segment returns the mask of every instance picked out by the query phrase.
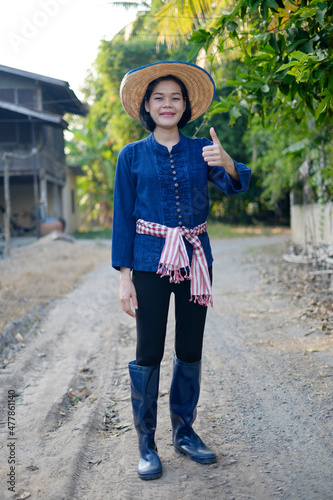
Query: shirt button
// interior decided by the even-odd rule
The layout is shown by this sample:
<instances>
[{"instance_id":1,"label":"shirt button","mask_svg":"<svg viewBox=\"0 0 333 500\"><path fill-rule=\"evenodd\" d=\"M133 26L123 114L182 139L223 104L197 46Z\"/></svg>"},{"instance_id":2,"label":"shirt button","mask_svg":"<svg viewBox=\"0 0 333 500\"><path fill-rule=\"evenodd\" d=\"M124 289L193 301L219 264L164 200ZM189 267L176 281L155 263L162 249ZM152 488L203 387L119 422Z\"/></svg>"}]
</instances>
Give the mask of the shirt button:
<instances>
[{"instance_id":1,"label":"shirt button","mask_svg":"<svg viewBox=\"0 0 333 500\"><path fill-rule=\"evenodd\" d=\"M180 215L179 214L178 219L182 219L182 216Z\"/></svg>"},{"instance_id":2,"label":"shirt button","mask_svg":"<svg viewBox=\"0 0 333 500\"><path fill-rule=\"evenodd\" d=\"M174 160L172 159L170 161L172 165L174 162Z\"/></svg>"},{"instance_id":3,"label":"shirt button","mask_svg":"<svg viewBox=\"0 0 333 500\"><path fill-rule=\"evenodd\" d=\"M179 206L180 204L180 202L176 202L176 206Z\"/></svg>"},{"instance_id":4,"label":"shirt button","mask_svg":"<svg viewBox=\"0 0 333 500\"><path fill-rule=\"evenodd\" d=\"M173 173L171 174L176 175L177 172L175 170L171 172Z\"/></svg>"},{"instance_id":5,"label":"shirt button","mask_svg":"<svg viewBox=\"0 0 333 500\"><path fill-rule=\"evenodd\" d=\"M172 180L177 181L177 177L176 176L172 178L174 179Z\"/></svg>"},{"instance_id":6,"label":"shirt button","mask_svg":"<svg viewBox=\"0 0 333 500\"><path fill-rule=\"evenodd\" d=\"M176 195L175 199L176 198L178 200L180 198L179 195ZM177 192L179 191L175 191L175 193Z\"/></svg>"},{"instance_id":7,"label":"shirt button","mask_svg":"<svg viewBox=\"0 0 333 500\"><path fill-rule=\"evenodd\" d=\"M177 213L180 213L181 211L181 209L179 207L177 210Z\"/></svg>"},{"instance_id":8,"label":"shirt button","mask_svg":"<svg viewBox=\"0 0 333 500\"><path fill-rule=\"evenodd\" d=\"M180 186L178 185L180 184L176 183L174 185L176 188Z\"/></svg>"},{"instance_id":9,"label":"shirt button","mask_svg":"<svg viewBox=\"0 0 333 500\"><path fill-rule=\"evenodd\" d=\"M182 226L182 222L180 220L178 223L179 226Z\"/></svg>"},{"instance_id":10,"label":"shirt button","mask_svg":"<svg viewBox=\"0 0 333 500\"><path fill-rule=\"evenodd\" d=\"M170 155L170 159L174 158L173 157L173 155Z\"/></svg>"},{"instance_id":11,"label":"shirt button","mask_svg":"<svg viewBox=\"0 0 333 500\"><path fill-rule=\"evenodd\" d=\"M177 193L178 195L178 190L177 189L174 191L176 195ZM179 196L178 197L179 199Z\"/></svg>"}]
</instances>

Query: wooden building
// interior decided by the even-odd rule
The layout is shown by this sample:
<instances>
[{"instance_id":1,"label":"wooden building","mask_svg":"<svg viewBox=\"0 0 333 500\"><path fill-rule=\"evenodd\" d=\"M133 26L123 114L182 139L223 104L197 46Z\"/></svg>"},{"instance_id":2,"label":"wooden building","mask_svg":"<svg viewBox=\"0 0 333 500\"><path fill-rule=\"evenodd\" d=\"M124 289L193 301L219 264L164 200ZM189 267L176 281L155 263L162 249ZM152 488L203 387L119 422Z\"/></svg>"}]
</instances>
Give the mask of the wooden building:
<instances>
[{"instance_id":1,"label":"wooden building","mask_svg":"<svg viewBox=\"0 0 333 500\"><path fill-rule=\"evenodd\" d=\"M55 220L60 219L64 221L66 231L72 232L77 228L78 222L76 200L76 175L80 174L80 168L70 168L66 163L64 147L64 131L68 125L64 119L65 113L83 116L87 114L87 108L77 97L67 82L17 69L0 65L0 233L3 226L5 205L4 182L5 156L9 172L9 186L11 210L11 231L12 235L39 234L40 222L46 219Z\"/></svg>"}]
</instances>

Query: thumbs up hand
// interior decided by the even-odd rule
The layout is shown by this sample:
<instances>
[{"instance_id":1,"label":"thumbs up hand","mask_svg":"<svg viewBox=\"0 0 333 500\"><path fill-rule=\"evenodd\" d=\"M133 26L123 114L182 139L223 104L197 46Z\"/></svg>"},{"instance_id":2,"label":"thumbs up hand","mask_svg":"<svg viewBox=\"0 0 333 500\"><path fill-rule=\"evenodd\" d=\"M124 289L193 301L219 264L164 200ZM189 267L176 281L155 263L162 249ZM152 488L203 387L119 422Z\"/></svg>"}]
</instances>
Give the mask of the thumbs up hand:
<instances>
[{"instance_id":1,"label":"thumbs up hand","mask_svg":"<svg viewBox=\"0 0 333 500\"><path fill-rule=\"evenodd\" d=\"M225 169L230 175L238 180L239 178L238 173L236 169L233 161L229 155L224 149L216 134L215 130L212 126L210 129L210 133L213 143L212 145L203 147L202 152L203 157L209 166L220 166L225 168Z\"/></svg>"}]
</instances>

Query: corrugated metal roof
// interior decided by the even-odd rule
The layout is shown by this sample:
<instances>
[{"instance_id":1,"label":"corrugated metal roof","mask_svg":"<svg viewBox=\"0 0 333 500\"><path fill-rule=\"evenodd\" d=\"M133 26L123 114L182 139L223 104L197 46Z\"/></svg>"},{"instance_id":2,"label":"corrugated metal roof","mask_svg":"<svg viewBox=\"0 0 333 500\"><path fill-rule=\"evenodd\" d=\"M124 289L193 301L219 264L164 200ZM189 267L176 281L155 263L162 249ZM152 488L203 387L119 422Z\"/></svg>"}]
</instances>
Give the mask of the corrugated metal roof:
<instances>
[{"instance_id":1,"label":"corrugated metal roof","mask_svg":"<svg viewBox=\"0 0 333 500\"><path fill-rule=\"evenodd\" d=\"M67 113L85 116L88 112L88 107L78 99L74 92L70 87L68 82L42 75L2 65L0 65L0 72L15 75L40 82L41 87L45 87L49 93L53 95L55 101L62 111L63 114Z\"/></svg>"},{"instance_id":2,"label":"corrugated metal roof","mask_svg":"<svg viewBox=\"0 0 333 500\"><path fill-rule=\"evenodd\" d=\"M0 100L0 111L5 110L12 113L16 115L22 115L31 119L35 121L39 121L43 123L61 127L63 128L67 128L67 121L63 120L62 116L50 112L40 111L20 105L15 104L5 101Z\"/></svg>"}]
</instances>

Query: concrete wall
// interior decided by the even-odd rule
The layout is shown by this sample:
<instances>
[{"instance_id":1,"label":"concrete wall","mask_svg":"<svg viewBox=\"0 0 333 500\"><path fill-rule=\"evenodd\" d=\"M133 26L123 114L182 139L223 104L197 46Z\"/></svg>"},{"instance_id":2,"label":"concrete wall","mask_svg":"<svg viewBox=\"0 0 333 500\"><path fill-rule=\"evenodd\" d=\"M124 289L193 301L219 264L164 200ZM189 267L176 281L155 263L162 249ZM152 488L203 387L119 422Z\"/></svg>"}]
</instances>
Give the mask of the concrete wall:
<instances>
[{"instance_id":1,"label":"concrete wall","mask_svg":"<svg viewBox=\"0 0 333 500\"><path fill-rule=\"evenodd\" d=\"M320 240L333 243L333 201L324 205L317 204L299 205L291 205L291 225L292 239L295 244L303 245L306 243L314 243Z\"/></svg>"},{"instance_id":2,"label":"concrete wall","mask_svg":"<svg viewBox=\"0 0 333 500\"><path fill-rule=\"evenodd\" d=\"M78 229L79 222L77 205L76 192L76 175L68 169L67 178L67 182L63 188L62 197L63 204L62 208L63 212L63 216L66 222L66 229L65 229L67 233L72 233Z\"/></svg>"}]
</instances>

